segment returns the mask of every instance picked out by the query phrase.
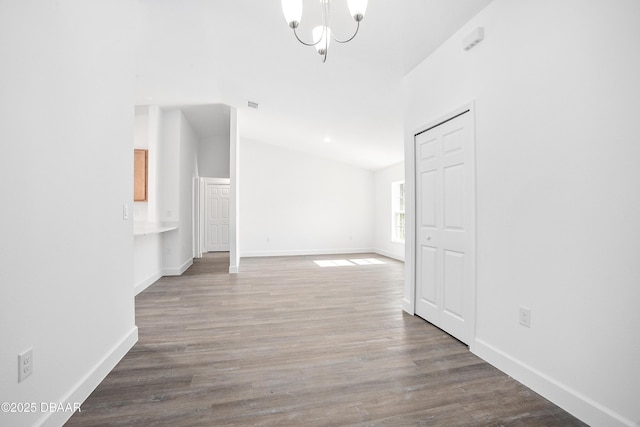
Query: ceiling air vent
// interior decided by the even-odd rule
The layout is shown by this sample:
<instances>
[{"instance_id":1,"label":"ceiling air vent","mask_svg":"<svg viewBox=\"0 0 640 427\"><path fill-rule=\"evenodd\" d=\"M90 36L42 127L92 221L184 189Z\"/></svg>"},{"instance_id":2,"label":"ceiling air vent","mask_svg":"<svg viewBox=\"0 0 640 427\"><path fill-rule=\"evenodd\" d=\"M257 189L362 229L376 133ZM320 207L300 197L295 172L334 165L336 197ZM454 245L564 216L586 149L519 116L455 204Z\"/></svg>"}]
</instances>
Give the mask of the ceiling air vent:
<instances>
[{"instance_id":1,"label":"ceiling air vent","mask_svg":"<svg viewBox=\"0 0 640 427\"><path fill-rule=\"evenodd\" d=\"M257 102L249 101L247 103L248 107L256 109L258 109L259 104Z\"/></svg>"}]
</instances>

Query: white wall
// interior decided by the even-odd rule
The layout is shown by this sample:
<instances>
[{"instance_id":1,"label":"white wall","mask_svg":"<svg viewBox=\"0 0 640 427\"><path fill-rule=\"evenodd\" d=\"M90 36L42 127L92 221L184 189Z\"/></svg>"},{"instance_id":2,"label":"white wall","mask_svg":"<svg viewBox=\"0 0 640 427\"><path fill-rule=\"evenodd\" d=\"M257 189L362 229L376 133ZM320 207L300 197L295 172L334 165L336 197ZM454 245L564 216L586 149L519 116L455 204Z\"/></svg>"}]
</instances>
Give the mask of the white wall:
<instances>
[{"instance_id":1,"label":"white wall","mask_svg":"<svg viewBox=\"0 0 640 427\"><path fill-rule=\"evenodd\" d=\"M240 147L240 185L242 189L239 210L242 227L240 235L241 257L252 256L359 252L373 250L374 208L374 183L373 172L333 161L254 141L242 140Z\"/></svg>"},{"instance_id":2,"label":"white wall","mask_svg":"<svg viewBox=\"0 0 640 427\"><path fill-rule=\"evenodd\" d=\"M409 136L413 130L469 101L476 100L477 204L477 309L474 352L594 426L635 425L640 422L637 386L640 382L640 311L636 308L640 297L640 187L638 124L640 91L639 2L635 0L594 1L568 0L556 1L496 0L405 78L406 129ZM477 26L485 27L486 39L470 52L461 50L462 39ZM532 308L531 329L518 325L518 306ZM408 154L413 142L407 137ZM405 294L411 296L411 283Z\"/></svg>"},{"instance_id":3,"label":"white wall","mask_svg":"<svg viewBox=\"0 0 640 427\"><path fill-rule=\"evenodd\" d=\"M180 109L163 111L161 142L162 146L159 154L161 165L160 181L161 207L160 217L162 222L169 223L177 223L179 229L163 233L163 275L181 275L193 262L193 237L192 181L194 177L198 177L197 158L197 136L184 116Z\"/></svg>"},{"instance_id":4,"label":"white wall","mask_svg":"<svg viewBox=\"0 0 640 427\"><path fill-rule=\"evenodd\" d=\"M162 234L152 233L153 234L140 235L134 236L133 271L133 282L134 290L136 295L158 280L162 276L163 270L163 238Z\"/></svg>"},{"instance_id":5,"label":"white wall","mask_svg":"<svg viewBox=\"0 0 640 427\"><path fill-rule=\"evenodd\" d=\"M149 222L157 222L159 208L158 201L159 158L158 154L160 147L160 132L162 113L160 109L157 105L135 106L135 118L134 149L148 149L148 172L147 186L148 200L145 202L134 202L134 217L135 221Z\"/></svg>"},{"instance_id":6,"label":"white wall","mask_svg":"<svg viewBox=\"0 0 640 427\"><path fill-rule=\"evenodd\" d=\"M230 137L229 133L200 139L198 146L198 164L200 175L204 177L230 178Z\"/></svg>"},{"instance_id":7,"label":"white wall","mask_svg":"<svg viewBox=\"0 0 640 427\"><path fill-rule=\"evenodd\" d=\"M193 254L193 191L192 187L194 178L198 178L198 137L180 109L161 111L158 106L136 106L136 139L134 145L141 148L149 148L149 201L147 210L147 203L136 203L136 220L154 222L154 218L159 218L161 223L177 225L178 229L160 234L153 234L134 237L134 287L138 293L163 275L180 275L192 264Z\"/></svg>"},{"instance_id":8,"label":"white wall","mask_svg":"<svg viewBox=\"0 0 640 427\"><path fill-rule=\"evenodd\" d=\"M180 267L183 269L191 265L193 260L193 223L194 219L193 204L193 179L199 177L197 160L198 154L198 137L183 114L181 114L180 166L179 191L179 224L180 246L179 250L180 256Z\"/></svg>"},{"instance_id":9,"label":"white wall","mask_svg":"<svg viewBox=\"0 0 640 427\"><path fill-rule=\"evenodd\" d=\"M160 171L158 178L159 196L158 218L160 222L174 222L178 221L179 214L180 166L180 150L181 132L182 112L178 109L162 111L162 116L160 138L160 148L158 154L159 159Z\"/></svg>"},{"instance_id":10,"label":"white wall","mask_svg":"<svg viewBox=\"0 0 640 427\"><path fill-rule=\"evenodd\" d=\"M149 149L149 110L148 106L136 106L135 109L134 134L134 140L133 149ZM148 201L144 202L134 202L134 221L148 221Z\"/></svg>"},{"instance_id":11,"label":"white wall","mask_svg":"<svg viewBox=\"0 0 640 427\"><path fill-rule=\"evenodd\" d=\"M405 180L404 162L402 162L377 171L375 173L375 249L377 253L400 260L404 260L405 252L404 243L396 242L392 241L392 183Z\"/></svg>"},{"instance_id":12,"label":"white wall","mask_svg":"<svg viewBox=\"0 0 640 427\"><path fill-rule=\"evenodd\" d=\"M148 194L148 202L134 202L134 221L143 222L155 223L158 213L160 193L158 184L159 168L158 162L160 145L159 138L159 131L161 124L162 113L158 106L135 106L135 123L134 148L148 149L148 174L147 178ZM134 236L133 260L133 282L135 294L139 293L162 276L163 246L162 236L158 234L150 234L142 236Z\"/></svg>"},{"instance_id":13,"label":"white wall","mask_svg":"<svg viewBox=\"0 0 640 427\"><path fill-rule=\"evenodd\" d=\"M161 223L177 223L179 219L179 197L180 181L179 168L180 164L181 110L162 111L162 119L160 136L161 146L159 153L160 172L158 181L159 187L159 212L158 217ZM162 262L163 268L162 275L179 275L180 257L180 243L179 230L173 230L162 234L163 258Z\"/></svg>"},{"instance_id":14,"label":"white wall","mask_svg":"<svg viewBox=\"0 0 640 427\"><path fill-rule=\"evenodd\" d=\"M0 138L3 142L0 157L0 192L3 208L0 212L0 402L82 402L137 339L132 282L132 218L123 221L123 204L128 204L132 214L133 184L132 178L134 119L133 103L135 66L132 40L135 10L131 1L92 2L31 0L27 1L0 1L0 118ZM62 425L72 413L43 413L39 412L15 414L0 412L0 426ZM21 383L17 382L17 354L30 348L34 351L34 374Z\"/></svg>"}]
</instances>

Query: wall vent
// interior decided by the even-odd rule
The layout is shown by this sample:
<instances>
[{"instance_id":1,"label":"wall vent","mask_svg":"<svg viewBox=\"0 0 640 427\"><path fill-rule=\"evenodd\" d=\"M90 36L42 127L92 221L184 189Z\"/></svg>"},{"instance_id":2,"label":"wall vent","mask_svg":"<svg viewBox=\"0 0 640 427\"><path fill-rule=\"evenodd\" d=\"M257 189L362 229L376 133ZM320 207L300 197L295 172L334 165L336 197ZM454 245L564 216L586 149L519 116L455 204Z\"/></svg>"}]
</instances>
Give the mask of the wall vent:
<instances>
[{"instance_id":1,"label":"wall vent","mask_svg":"<svg viewBox=\"0 0 640 427\"><path fill-rule=\"evenodd\" d=\"M484 39L484 27L478 27L463 40L463 46L464 50L470 50Z\"/></svg>"}]
</instances>

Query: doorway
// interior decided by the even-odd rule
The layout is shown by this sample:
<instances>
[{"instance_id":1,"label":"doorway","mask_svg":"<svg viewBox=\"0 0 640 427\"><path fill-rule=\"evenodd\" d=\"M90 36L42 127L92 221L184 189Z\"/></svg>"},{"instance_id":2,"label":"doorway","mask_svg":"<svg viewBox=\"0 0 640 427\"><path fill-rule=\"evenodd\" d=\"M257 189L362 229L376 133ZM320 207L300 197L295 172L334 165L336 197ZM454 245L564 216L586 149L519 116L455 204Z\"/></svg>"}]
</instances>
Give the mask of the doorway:
<instances>
[{"instance_id":1,"label":"doorway","mask_svg":"<svg viewBox=\"0 0 640 427\"><path fill-rule=\"evenodd\" d=\"M468 107L430 126L414 135L415 163L415 313L464 343L469 344L473 338L475 326L475 166L473 120L473 111Z\"/></svg>"}]
</instances>

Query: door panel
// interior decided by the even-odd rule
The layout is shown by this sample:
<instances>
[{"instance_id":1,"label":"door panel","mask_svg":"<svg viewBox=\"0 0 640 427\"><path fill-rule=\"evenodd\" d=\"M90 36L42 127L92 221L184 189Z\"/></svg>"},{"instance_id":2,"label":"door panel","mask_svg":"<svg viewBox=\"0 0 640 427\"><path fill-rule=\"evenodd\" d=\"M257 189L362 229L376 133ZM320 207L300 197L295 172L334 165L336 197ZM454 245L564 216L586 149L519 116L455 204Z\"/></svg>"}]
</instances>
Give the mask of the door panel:
<instances>
[{"instance_id":1,"label":"door panel","mask_svg":"<svg viewBox=\"0 0 640 427\"><path fill-rule=\"evenodd\" d=\"M471 130L471 113L467 112L415 136L416 170L416 280L416 314L446 331L463 342L467 342L472 338L473 330L472 308L474 291L474 275L471 261L474 256L474 238L473 234L475 189L473 179L473 136Z\"/></svg>"},{"instance_id":2,"label":"door panel","mask_svg":"<svg viewBox=\"0 0 640 427\"><path fill-rule=\"evenodd\" d=\"M445 312L458 318L463 319L463 282L464 276L463 272L464 258L464 254L454 251L444 250L444 289L443 304Z\"/></svg>"},{"instance_id":3,"label":"door panel","mask_svg":"<svg viewBox=\"0 0 640 427\"><path fill-rule=\"evenodd\" d=\"M420 159L424 161L424 160L435 159L437 150L436 145L437 141L436 139L432 139L426 141L421 144L420 149Z\"/></svg>"},{"instance_id":4,"label":"door panel","mask_svg":"<svg viewBox=\"0 0 640 427\"><path fill-rule=\"evenodd\" d=\"M421 265L423 266L422 283L421 289L422 291L422 298L428 303L434 306L437 306L437 262L436 260L437 256L437 252L435 248L423 246L422 249L422 261Z\"/></svg>"},{"instance_id":5,"label":"door panel","mask_svg":"<svg viewBox=\"0 0 640 427\"><path fill-rule=\"evenodd\" d=\"M463 230L463 171L464 165L457 165L448 167L444 169L444 228L450 230Z\"/></svg>"},{"instance_id":6,"label":"door panel","mask_svg":"<svg viewBox=\"0 0 640 427\"><path fill-rule=\"evenodd\" d=\"M423 205L422 214L420 217L422 221L421 226L424 227L436 227L436 177L436 171L429 171L421 173L422 188L421 197L427 202Z\"/></svg>"},{"instance_id":7,"label":"door panel","mask_svg":"<svg viewBox=\"0 0 640 427\"><path fill-rule=\"evenodd\" d=\"M218 239L218 229L219 227L215 224L211 223L209 229L209 236L208 243L209 241L209 246L215 246L219 244Z\"/></svg>"},{"instance_id":8,"label":"door panel","mask_svg":"<svg viewBox=\"0 0 640 427\"><path fill-rule=\"evenodd\" d=\"M453 131L442 135L443 146L445 155L449 155L458 151L462 151L464 148L464 137L465 137L463 129L454 129Z\"/></svg>"}]
</instances>

